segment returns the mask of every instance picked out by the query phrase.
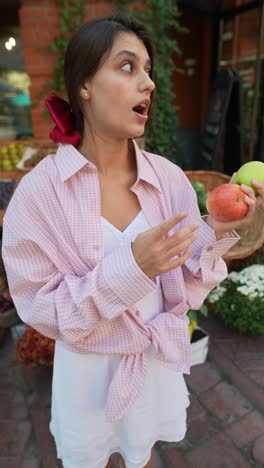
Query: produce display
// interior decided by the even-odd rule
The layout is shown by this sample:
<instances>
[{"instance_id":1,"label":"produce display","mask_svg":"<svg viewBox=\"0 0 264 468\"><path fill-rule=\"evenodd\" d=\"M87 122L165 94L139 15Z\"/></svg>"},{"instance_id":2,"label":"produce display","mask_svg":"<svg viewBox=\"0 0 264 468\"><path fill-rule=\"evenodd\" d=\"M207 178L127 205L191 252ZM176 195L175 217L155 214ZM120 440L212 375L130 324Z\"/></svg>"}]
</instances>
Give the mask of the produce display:
<instances>
[{"instance_id":1,"label":"produce display","mask_svg":"<svg viewBox=\"0 0 264 468\"><path fill-rule=\"evenodd\" d=\"M0 170L4 171L25 170L29 170L36 166L44 157L55 152L57 147L53 147L45 145L27 145L20 143L11 143L9 144L0 146Z\"/></svg>"},{"instance_id":2,"label":"produce display","mask_svg":"<svg viewBox=\"0 0 264 468\"><path fill-rule=\"evenodd\" d=\"M53 148L42 148L40 147L36 152L29 157L23 161L23 168L28 169L30 169L34 167L45 157L50 154L53 154L56 150Z\"/></svg>"},{"instance_id":3,"label":"produce display","mask_svg":"<svg viewBox=\"0 0 264 468\"><path fill-rule=\"evenodd\" d=\"M196 193L197 197L198 204L201 214L201 215L205 215L209 213L207 213L206 202L208 195L207 189L203 183L198 181L192 181L191 183Z\"/></svg>"},{"instance_id":4,"label":"produce display","mask_svg":"<svg viewBox=\"0 0 264 468\"><path fill-rule=\"evenodd\" d=\"M7 145L0 146L0 170L7 171L11 171L15 169L16 169L17 164L19 163L25 152L25 148L24 144L20 143L11 143Z\"/></svg>"}]
</instances>

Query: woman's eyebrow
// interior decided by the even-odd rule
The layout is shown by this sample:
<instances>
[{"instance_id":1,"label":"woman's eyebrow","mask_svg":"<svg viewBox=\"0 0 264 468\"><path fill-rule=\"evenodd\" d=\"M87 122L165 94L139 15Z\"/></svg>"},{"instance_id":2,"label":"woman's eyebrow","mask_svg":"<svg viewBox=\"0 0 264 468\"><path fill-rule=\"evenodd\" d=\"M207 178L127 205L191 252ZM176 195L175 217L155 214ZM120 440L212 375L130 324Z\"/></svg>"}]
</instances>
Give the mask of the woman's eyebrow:
<instances>
[{"instance_id":1,"label":"woman's eyebrow","mask_svg":"<svg viewBox=\"0 0 264 468\"><path fill-rule=\"evenodd\" d=\"M133 58L138 61L139 61L139 56L133 52L128 50L123 50L119 52L113 57L113 60L115 60L121 56L126 55L127 57L127 55ZM151 63L150 59L147 59L146 64L147 65L151 65Z\"/></svg>"}]
</instances>

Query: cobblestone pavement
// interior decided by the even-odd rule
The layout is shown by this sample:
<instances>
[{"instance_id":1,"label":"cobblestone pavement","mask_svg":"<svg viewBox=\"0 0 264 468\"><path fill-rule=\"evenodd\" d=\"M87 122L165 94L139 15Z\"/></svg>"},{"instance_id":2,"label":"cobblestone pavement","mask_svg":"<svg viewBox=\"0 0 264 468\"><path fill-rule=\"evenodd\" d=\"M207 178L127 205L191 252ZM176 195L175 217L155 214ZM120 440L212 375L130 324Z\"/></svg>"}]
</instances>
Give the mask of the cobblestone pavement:
<instances>
[{"instance_id":1,"label":"cobblestone pavement","mask_svg":"<svg viewBox=\"0 0 264 468\"><path fill-rule=\"evenodd\" d=\"M264 464L264 337L247 337L224 327L217 317L212 315L208 318L200 320L200 325L209 333L210 339L208 359L204 364L192 367L190 376L185 376L188 388L191 394L191 404L188 410L188 428L185 440L179 443L158 442L155 447L153 468L247 468L252 467L261 468ZM50 399L51 369L25 369L20 367L14 359L14 346L11 335L7 334L4 343L0 349L0 468L62 468L56 457L54 444L48 428L50 409ZM112 468L118 467L118 456L112 455Z\"/></svg>"}]
</instances>

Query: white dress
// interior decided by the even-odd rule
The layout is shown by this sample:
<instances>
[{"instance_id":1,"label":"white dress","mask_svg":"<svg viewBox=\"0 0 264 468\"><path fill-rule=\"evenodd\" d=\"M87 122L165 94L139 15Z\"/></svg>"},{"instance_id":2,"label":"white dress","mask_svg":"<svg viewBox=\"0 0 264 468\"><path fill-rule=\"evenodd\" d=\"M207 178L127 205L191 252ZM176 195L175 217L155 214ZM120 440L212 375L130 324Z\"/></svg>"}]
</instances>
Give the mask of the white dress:
<instances>
[{"instance_id":1,"label":"white dress","mask_svg":"<svg viewBox=\"0 0 264 468\"><path fill-rule=\"evenodd\" d=\"M76 353L66 350L57 340L55 350L52 389L52 406L50 428L55 440L58 458L62 459L64 468L104 468L113 452L120 452L126 463L127 468L142 468L148 462L152 448L156 441L179 441L184 438L186 430L186 409L189 405L189 395L183 375L161 366L155 356L154 346L149 348L149 368L141 395L127 414L118 421L110 422L105 420L104 410L109 382L120 361L120 355L84 354ZM105 255L108 254L122 242L127 239L134 240L139 233L150 228L142 209L123 233L101 216L101 221L103 230ZM162 292L159 277L157 277L158 288L135 304L145 323L162 311Z\"/></svg>"}]
</instances>

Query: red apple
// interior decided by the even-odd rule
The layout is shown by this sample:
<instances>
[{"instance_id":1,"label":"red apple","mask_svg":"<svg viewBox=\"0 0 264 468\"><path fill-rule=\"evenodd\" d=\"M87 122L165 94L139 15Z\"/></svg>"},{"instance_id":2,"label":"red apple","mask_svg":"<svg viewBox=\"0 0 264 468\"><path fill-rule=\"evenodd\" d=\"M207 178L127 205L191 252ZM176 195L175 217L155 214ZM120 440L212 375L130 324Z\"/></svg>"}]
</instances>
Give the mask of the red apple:
<instances>
[{"instance_id":1,"label":"red apple","mask_svg":"<svg viewBox=\"0 0 264 468\"><path fill-rule=\"evenodd\" d=\"M238 220L244 217L248 210L248 204L244 200L246 194L243 192L238 184L223 184L217 187L210 192L209 193L206 203L207 210L212 216L215 220L223 222L228 222Z\"/></svg>"}]
</instances>

